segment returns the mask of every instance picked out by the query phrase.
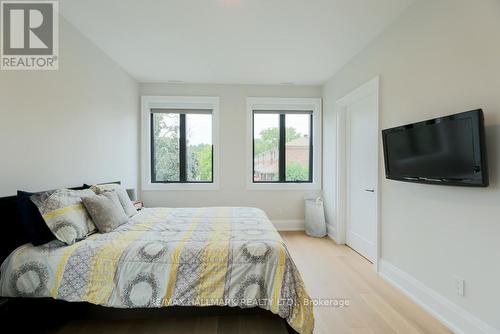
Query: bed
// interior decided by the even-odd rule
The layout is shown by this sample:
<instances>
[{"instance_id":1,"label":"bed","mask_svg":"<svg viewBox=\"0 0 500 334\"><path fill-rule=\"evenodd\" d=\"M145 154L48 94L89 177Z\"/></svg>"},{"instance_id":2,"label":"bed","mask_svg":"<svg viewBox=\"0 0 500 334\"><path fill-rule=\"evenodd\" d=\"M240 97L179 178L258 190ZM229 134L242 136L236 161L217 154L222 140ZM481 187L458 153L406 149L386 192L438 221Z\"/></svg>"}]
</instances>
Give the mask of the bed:
<instances>
[{"instance_id":1,"label":"bed","mask_svg":"<svg viewBox=\"0 0 500 334\"><path fill-rule=\"evenodd\" d=\"M247 308L256 307L268 310L284 319L297 333L310 334L314 327L312 304L299 273L281 237L262 210L242 207L213 207L209 208L145 208L126 223L110 233L96 233L83 240L68 246L57 240L35 247L27 242L11 251L1 265L0 295L6 297L37 298L48 297L69 302L84 302L114 308L157 308L177 306L190 307L218 306Z\"/></svg>"}]
</instances>

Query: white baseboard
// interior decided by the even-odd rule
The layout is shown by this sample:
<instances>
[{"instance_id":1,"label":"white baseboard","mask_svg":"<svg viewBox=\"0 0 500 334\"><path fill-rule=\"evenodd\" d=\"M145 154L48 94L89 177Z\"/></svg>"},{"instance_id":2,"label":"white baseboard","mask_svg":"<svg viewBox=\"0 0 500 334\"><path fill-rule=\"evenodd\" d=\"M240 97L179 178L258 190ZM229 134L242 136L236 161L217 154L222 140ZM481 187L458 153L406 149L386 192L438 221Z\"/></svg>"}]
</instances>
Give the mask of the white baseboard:
<instances>
[{"instance_id":1,"label":"white baseboard","mask_svg":"<svg viewBox=\"0 0 500 334\"><path fill-rule=\"evenodd\" d=\"M337 242L336 240L335 233L335 229L333 225L329 224L327 224L327 232L328 232L327 234L329 238L335 242Z\"/></svg>"},{"instance_id":2,"label":"white baseboard","mask_svg":"<svg viewBox=\"0 0 500 334\"><path fill-rule=\"evenodd\" d=\"M336 235L332 232L328 232L327 236L336 243L337 243L335 236Z\"/></svg>"},{"instance_id":3,"label":"white baseboard","mask_svg":"<svg viewBox=\"0 0 500 334\"><path fill-rule=\"evenodd\" d=\"M417 280L407 273L385 260L379 259L379 274L387 281L399 289L411 299L430 313L455 333L460 334L500 334L500 331L494 328L436 292Z\"/></svg>"},{"instance_id":4,"label":"white baseboard","mask_svg":"<svg viewBox=\"0 0 500 334\"><path fill-rule=\"evenodd\" d=\"M305 229L305 224L304 220L272 220L272 222L275 227L278 231L304 231Z\"/></svg>"}]
</instances>

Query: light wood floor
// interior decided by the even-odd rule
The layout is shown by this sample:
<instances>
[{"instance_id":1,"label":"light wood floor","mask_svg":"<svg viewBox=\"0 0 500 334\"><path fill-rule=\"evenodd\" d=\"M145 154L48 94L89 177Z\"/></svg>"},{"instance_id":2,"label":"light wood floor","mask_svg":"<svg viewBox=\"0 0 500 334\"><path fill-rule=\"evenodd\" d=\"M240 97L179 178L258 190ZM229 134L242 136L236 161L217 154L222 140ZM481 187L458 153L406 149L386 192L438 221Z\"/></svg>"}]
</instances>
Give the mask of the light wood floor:
<instances>
[{"instance_id":1,"label":"light wood floor","mask_svg":"<svg viewBox=\"0 0 500 334\"><path fill-rule=\"evenodd\" d=\"M341 298L350 300L349 306L342 309L329 307L315 307L315 334L372 334L378 333L382 334L451 333L447 328L421 308L377 275L374 271L371 263L347 246L338 246L329 238L316 239L308 237L302 232L284 232L282 235L296 264L300 271L308 291L312 298Z\"/></svg>"},{"instance_id":2,"label":"light wood floor","mask_svg":"<svg viewBox=\"0 0 500 334\"><path fill-rule=\"evenodd\" d=\"M387 283L374 272L370 263L348 247L336 245L333 241L327 238L318 239L308 237L302 232L283 232L282 235L296 264L300 270L308 291L312 298L335 298L349 300L349 306L344 308L326 307L315 307L315 334L397 334L451 333L447 328L397 290ZM263 315L236 315L226 316L169 317L164 319L146 320L121 320L108 321L98 320L74 321L69 323L58 332L71 334L90 333L94 334L105 333L180 333L215 334L234 333L271 334L286 333L286 327L278 319Z\"/></svg>"}]
</instances>

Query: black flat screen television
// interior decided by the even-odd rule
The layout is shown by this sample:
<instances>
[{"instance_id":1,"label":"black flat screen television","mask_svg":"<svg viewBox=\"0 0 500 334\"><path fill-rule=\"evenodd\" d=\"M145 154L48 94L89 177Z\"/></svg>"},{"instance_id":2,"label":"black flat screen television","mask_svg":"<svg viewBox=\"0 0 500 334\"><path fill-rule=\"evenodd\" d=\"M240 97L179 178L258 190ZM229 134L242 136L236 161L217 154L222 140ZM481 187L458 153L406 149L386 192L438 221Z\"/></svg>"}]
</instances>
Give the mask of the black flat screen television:
<instances>
[{"instance_id":1,"label":"black flat screen television","mask_svg":"<svg viewBox=\"0 0 500 334\"><path fill-rule=\"evenodd\" d=\"M488 174L484 125L484 118L482 109L470 111L388 129L382 131L386 178L401 181L448 185L485 187L489 184Z\"/></svg>"}]
</instances>

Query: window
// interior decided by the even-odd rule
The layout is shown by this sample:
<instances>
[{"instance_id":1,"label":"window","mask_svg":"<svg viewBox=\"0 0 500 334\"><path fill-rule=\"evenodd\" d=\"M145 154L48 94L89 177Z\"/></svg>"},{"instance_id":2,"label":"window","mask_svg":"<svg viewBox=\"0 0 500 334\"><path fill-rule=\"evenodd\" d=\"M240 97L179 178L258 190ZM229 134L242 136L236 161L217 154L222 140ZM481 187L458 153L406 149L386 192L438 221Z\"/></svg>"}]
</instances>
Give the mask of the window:
<instances>
[{"instance_id":1,"label":"window","mask_svg":"<svg viewBox=\"0 0 500 334\"><path fill-rule=\"evenodd\" d=\"M144 190L174 190L197 189L217 189L218 182L217 157L218 153L216 128L217 130L218 98L192 97L147 97L143 98L143 133L148 135L143 135L143 158L142 169Z\"/></svg>"},{"instance_id":2,"label":"window","mask_svg":"<svg viewBox=\"0 0 500 334\"><path fill-rule=\"evenodd\" d=\"M185 110L151 109L151 172L151 183L180 183L213 182L213 157L212 134L212 119L211 110Z\"/></svg>"},{"instance_id":3,"label":"window","mask_svg":"<svg viewBox=\"0 0 500 334\"><path fill-rule=\"evenodd\" d=\"M248 98L247 103L251 136L249 144L251 150L250 179L246 187L258 189L264 188L273 189L292 188L316 189L320 187L320 151L321 139L319 122L320 118L320 100L316 99Z\"/></svg>"},{"instance_id":4,"label":"window","mask_svg":"<svg viewBox=\"0 0 500 334\"><path fill-rule=\"evenodd\" d=\"M312 155L313 151L312 132L312 111L253 111L253 182L256 183L262 182L266 183L275 182L294 182L298 183L303 182L312 183L313 166Z\"/></svg>"}]
</instances>

